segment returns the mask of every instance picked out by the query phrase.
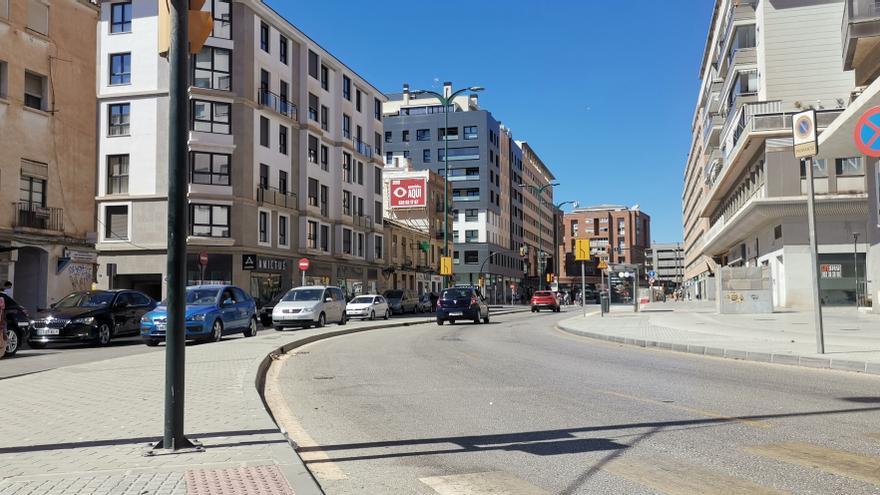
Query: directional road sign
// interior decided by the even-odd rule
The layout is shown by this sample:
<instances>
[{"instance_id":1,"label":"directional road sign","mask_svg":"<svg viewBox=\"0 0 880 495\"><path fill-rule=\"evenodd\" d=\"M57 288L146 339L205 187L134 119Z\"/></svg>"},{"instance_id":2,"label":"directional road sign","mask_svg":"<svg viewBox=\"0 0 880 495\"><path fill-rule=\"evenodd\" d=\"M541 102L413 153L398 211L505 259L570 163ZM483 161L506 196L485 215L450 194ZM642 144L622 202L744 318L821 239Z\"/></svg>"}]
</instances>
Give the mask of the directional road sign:
<instances>
[{"instance_id":1,"label":"directional road sign","mask_svg":"<svg viewBox=\"0 0 880 495\"><path fill-rule=\"evenodd\" d=\"M575 261L590 261L590 239L577 239L575 247Z\"/></svg>"}]
</instances>

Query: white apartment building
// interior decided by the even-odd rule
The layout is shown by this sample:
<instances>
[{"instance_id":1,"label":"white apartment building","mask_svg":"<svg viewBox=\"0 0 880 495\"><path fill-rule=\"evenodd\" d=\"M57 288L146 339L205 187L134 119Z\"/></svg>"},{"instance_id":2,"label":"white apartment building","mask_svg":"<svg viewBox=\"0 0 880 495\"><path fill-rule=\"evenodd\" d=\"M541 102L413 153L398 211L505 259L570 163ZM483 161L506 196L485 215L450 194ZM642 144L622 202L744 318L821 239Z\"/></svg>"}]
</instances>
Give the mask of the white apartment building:
<instances>
[{"instance_id":1,"label":"white apartment building","mask_svg":"<svg viewBox=\"0 0 880 495\"><path fill-rule=\"evenodd\" d=\"M381 260L382 229L381 158L366 142L382 134L383 94L261 1L208 0L203 8L214 16L214 29L203 50L192 58L190 98L188 283L213 282L235 283L261 301L301 280L294 260L302 255L311 259L308 283L337 283L353 293L376 285ZM163 296L166 270L168 62L157 54L157 3L149 0L102 1L98 38L98 214L99 286L140 288L157 298ZM207 254L208 264L201 267L199 254Z\"/></svg>"},{"instance_id":2,"label":"white apartment building","mask_svg":"<svg viewBox=\"0 0 880 495\"><path fill-rule=\"evenodd\" d=\"M844 111L854 87L854 75L841 64L841 23L844 1L780 2L765 0L717 0L701 68L702 82L693 121L693 138L685 172L682 202L684 223L685 287L694 297L714 298L714 272L720 266L770 266L774 305L780 308L810 305L810 261L807 231L805 169L793 155L791 135L791 115L811 107L817 110L820 133ZM864 232L867 216L865 165L860 157L845 155L827 157L816 162L817 220L820 264L842 268L843 276L821 280L822 300L827 304L850 303L856 292L849 274L853 273L853 233ZM857 246L857 260L864 274L864 246Z\"/></svg>"}]
</instances>

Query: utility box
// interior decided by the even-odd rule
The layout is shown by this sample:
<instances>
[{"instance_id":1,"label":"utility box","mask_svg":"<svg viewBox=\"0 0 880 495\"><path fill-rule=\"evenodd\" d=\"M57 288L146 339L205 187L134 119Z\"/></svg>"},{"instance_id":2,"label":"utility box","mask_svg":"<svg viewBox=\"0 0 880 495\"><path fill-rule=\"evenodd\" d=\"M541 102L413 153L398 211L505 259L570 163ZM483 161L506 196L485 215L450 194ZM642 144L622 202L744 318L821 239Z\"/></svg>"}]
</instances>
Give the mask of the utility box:
<instances>
[{"instance_id":1,"label":"utility box","mask_svg":"<svg viewBox=\"0 0 880 495\"><path fill-rule=\"evenodd\" d=\"M765 314L773 312L773 306L770 275L770 267L724 267L718 271L716 283L717 290L716 307L719 314Z\"/></svg>"}]
</instances>

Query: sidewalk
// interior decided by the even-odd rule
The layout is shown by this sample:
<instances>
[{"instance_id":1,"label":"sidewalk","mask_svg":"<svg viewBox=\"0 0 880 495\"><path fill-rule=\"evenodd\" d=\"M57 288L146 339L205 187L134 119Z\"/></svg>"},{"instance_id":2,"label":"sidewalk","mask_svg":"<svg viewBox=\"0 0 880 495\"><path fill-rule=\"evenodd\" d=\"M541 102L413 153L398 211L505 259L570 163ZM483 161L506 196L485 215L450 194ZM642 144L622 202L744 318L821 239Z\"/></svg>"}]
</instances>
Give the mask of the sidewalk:
<instances>
[{"instance_id":1,"label":"sidewalk","mask_svg":"<svg viewBox=\"0 0 880 495\"><path fill-rule=\"evenodd\" d=\"M880 316L858 312L855 308L830 307L824 308L825 354L816 354L816 337L812 313L792 311L761 315L716 315L713 304L697 302L668 302L643 305L639 313L633 313L631 307L612 307L612 314L600 317L596 308L591 308L587 318L577 317L560 322L560 328L566 331L591 337L647 347L659 347L678 351L747 360L813 367L838 369L880 374Z\"/></svg>"}]
</instances>

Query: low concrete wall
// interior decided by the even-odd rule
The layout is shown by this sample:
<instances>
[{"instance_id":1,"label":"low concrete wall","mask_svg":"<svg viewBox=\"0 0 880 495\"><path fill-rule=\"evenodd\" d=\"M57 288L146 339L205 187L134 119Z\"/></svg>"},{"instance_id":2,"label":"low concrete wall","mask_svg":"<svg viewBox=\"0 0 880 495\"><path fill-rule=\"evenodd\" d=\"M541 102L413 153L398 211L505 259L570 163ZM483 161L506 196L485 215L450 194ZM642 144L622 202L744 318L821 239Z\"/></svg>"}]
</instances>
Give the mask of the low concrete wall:
<instances>
[{"instance_id":1,"label":"low concrete wall","mask_svg":"<svg viewBox=\"0 0 880 495\"><path fill-rule=\"evenodd\" d=\"M769 267L726 267L720 269L717 278L717 295L716 306L719 314L757 314L773 312L773 305L771 289L770 272Z\"/></svg>"}]
</instances>

